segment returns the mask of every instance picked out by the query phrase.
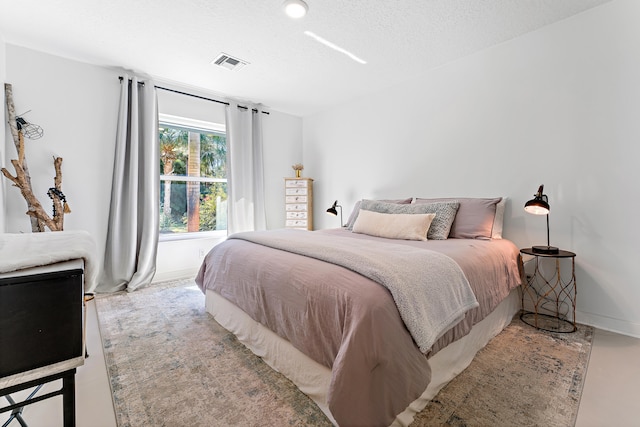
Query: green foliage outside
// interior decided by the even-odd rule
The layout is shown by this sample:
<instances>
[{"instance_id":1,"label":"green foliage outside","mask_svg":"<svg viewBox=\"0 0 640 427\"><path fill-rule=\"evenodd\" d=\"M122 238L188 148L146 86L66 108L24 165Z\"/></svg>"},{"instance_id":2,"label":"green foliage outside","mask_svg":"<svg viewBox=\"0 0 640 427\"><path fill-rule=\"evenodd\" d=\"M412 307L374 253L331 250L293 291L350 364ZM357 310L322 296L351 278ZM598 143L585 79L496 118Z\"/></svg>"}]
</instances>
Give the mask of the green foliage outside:
<instances>
[{"instance_id":1,"label":"green foliage outside","mask_svg":"<svg viewBox=\"0 0 640 427\"><path fill-rule=\"evenodd\" d=\"M175 181L162 181L160 188L160 233L173 233L186 232L188 219L187 204L187 187L185 182ZM159 131L160 153L160 169L164 175L187 176L189 131L164 125L161 125ZM199 231L207 231L219 229L226 229L226 212L227 188L226 182L200 182L199 210ZM223 134L199 132L200 138L200 176L211 178L226 178L226 138ZM225 212L218 212L223 205Z\"/></svg>"}]
</instances>

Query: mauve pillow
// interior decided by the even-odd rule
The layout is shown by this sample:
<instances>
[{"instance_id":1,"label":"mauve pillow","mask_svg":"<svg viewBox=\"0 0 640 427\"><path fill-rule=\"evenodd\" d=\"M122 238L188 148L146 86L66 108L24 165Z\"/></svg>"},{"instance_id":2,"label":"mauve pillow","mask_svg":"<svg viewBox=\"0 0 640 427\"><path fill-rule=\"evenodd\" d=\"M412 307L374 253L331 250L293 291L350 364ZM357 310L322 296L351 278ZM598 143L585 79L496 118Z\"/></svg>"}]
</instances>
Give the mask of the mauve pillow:
<instances>
[{"instance_id":1,"label":"mauve pillow","mask_svg":"<svg viewBox=\"0 0 640 427\"><path fill-rule=\"evenodd\" d=\"M496 198L442 198L426 199L416 198L414 203L419 204L425 204L444 201L458 201L460 204L449 234L449 238L486 239L491 239L494 220L496 213L496 205L503 199L500 197Z\"/></svg>"},{"instance_id":2,"label":"mauve pillow","mask_svg":"<svg viewBox=\"0 0 640 427\"><path fill-rule=\"evenodd\" d=\"M347 229L352 230L354 224L359 212L362 200L361 200L356 202L347 222ZM388 203L401 204L411 204L414 198L408 198L406 199L382 199L377 201ZM364 201L368 199L363 199Z\"/></svg>"}]
</instances>

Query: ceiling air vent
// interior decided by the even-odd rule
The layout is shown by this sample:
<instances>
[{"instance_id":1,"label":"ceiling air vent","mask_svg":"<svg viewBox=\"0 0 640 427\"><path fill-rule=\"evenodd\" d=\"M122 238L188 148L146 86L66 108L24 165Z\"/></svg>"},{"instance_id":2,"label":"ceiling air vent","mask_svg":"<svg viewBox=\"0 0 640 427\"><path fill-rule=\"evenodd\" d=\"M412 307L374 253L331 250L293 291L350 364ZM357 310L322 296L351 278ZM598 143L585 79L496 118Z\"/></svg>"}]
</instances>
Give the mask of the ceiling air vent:
<instances>
[{"instance_id":1,"label":"ceiling air vent","mask_svg":"<svg viewBox=\"0 0 640 427\"><path fill-rule=\"evenodd\" d=\"M249 63L247 62L224 53L220 53L212 62L212 64L225 68L225 69L237 71Z\"/></svg>"}]
</instances>

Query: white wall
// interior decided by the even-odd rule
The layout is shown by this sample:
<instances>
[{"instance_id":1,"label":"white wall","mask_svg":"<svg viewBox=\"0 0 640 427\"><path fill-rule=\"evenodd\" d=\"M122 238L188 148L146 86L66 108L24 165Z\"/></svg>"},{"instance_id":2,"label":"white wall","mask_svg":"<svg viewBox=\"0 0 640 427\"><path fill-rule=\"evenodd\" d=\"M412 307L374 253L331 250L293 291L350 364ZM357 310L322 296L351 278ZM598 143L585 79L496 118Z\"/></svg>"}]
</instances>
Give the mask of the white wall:
<instances>
[{"instance_id":1,"label":"white wall","mask_svg":"<svg viewBox=\"0 0 640 427\"><path fill-rule=\"evenodd\" d=\"M636 19L640 14L640 1L618 0L442 67L406 83L303 120L305 173L316 178L314 189L316 228L337 227L337 220L322 213L336 197L345 207L345 219L356 200L362 198L426 196L509 196L504 233L520 247L546 243L545 218L525 214L522 208L541 183L551 201L551 244L577 253L578 321L640 337L640 287L635 265L640 257L640 233L635 225L640 205L638 194L640 146L640 84L640 29Z\"/></svg>"},{"instance_id":2,"label":"white wall","mask_svg":"<svg viewBox=\"0 0 640 427\"><path fill-rule=\"evenodd\" d=\"M267 225L269 229L281 228L285 227L284 199L285 201L284 178L295 176L291 166L296 163L301 163L303 158L302 153L302 132L303 122L301 118L272 110L270 115L263 118L263 133L265 180L265 203L267 214Z\"/></svg>"},{"instance_id":3,"label":"white wall","mask_svg":"<svg viewBox=\"0 0 640 427\"><path fill-rule=\"evenodd\" d=\"M42 204L50 211L51 205L46 193L53 184L54 171L53 156L62 156L62 188L72 212L65 216L65 230L86 230L96 239L99 259L103 257L109 209L119 91L118 75L117 71L69 60L13 45L6 44L7 71L6 80L13 85L15 110L18 114L32 110L24 116L26 120L41 126L45 136L36 140L26 140L25 149L34 191ZM26 203L16 188L8 187L6 193L7 217L7 232L31 232L30 222L26 214ZM7 158L16 158L15 148L9 137L6 144Z\"/></svg>"},{"instance_id":4,"label":"white wall","mask_svg":"<svg viewBox=\"0 0 640 427\"><path fill-rule=\"evenodd\" d=\"M16 111L20 113L31 110L25 117L44 129L44 138L26 142L26 155L30 170L34 189L43 205L48 206L47 189L52 186L54 173L52 159L54 155L63 157L63 189L72 211L65 219L65 230L81 229L89 231L96 240L99 259L103 259L107 228L115 143L119 90L119 70L87 64L8 44L6 48L6 81L13 84ZM283 177L291 174L290 165L301 161L302 119L274 111L264 117L265 179L269 228L279 228L284 226L283 202L284 198ZM195 274L202 260L200 254L212 247L213 240L195 240L161 242L158 253L158 267L155 280L166 280ZM160 111L168 114L183 115L210 121L225 120L217 104L163 91L158 91ZM29 218L25 215L26 204L17 189L8 187L5 194L7 215L7 232L30 232ZM7 160L16 157L14 145L9 138L2 146L6 151ZM202 96L218 97L199 92ZM0 59L5 59L0 48ZM194 93L190 88L181 90Z\"/></svg>"}]
</instances>

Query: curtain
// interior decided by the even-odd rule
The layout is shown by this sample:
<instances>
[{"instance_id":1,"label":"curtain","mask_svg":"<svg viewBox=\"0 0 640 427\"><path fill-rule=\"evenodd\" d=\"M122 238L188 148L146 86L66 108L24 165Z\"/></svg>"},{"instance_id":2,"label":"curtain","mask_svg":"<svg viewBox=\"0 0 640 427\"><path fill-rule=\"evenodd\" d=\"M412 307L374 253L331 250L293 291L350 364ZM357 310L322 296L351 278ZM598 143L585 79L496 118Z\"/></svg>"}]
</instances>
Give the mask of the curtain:
<instances>
[{"instance_id":1,"label":"curtain","mask_svg":"<svg viewBox=\"0 0 640 427\"><path fill-rule=\"evenodd\" d=\"M97 292L111 292L125 289L131 291L150 283L155 273L159 223L159 169L158 114L156 92L152 80L141 81L135 76L131 77L125 74L121 80L120 103L117 127L116 144L110 208L104 264L104 273Z\"/></svg>"},{"instance_id":2,"label":"curtain","mask_svg":"<svg viewBox=\"0 0 640 427\"><path fill-rule=\"evenodd\" d=\"M228 234L245 231L266 230L266 218L264 197L263 159L262 136L262 112L259 105L247 105L247 108L240 108L233 101L226 108L227 159L228 199L228 219L227 226Z\"/></svg>"}]
</instances>

